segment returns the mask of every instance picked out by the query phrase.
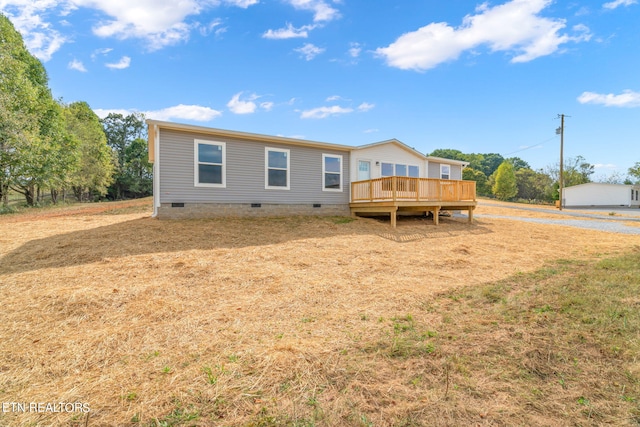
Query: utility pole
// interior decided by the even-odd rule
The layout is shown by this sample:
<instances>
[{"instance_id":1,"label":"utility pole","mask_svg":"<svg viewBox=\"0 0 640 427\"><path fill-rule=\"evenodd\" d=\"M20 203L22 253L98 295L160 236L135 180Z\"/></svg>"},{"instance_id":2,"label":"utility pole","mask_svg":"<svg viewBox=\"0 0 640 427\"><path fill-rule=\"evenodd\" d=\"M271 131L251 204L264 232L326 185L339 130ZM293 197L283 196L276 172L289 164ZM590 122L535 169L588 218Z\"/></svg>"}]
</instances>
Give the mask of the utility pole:
<instances>
[{"instance_id":1,"label":"utility pole","mask_svg":"<svg viewBox=\"0 0 640 427\"><path fill-rule=\"evenodd\" d=\"M559 114L558 116L561 120L561 126L556 129L556 134L560 134L560 153L559 176L559 205L558 207L561 211L563 207L563 150L564 128L564 122L565 114Z\"/></svg>"}]
</instances>

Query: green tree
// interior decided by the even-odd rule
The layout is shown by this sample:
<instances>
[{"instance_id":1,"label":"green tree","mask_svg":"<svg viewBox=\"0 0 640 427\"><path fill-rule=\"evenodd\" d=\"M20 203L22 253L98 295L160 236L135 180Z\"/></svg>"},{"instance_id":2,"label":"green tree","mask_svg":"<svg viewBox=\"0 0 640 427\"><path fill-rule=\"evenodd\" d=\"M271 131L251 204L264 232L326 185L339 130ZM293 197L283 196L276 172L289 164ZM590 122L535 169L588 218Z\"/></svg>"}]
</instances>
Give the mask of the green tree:
<instances>
[{"instance_id":1,"label":"green tree","mask_svg":"<svg viewBox=\"0 0 640 427\"><path fill-rule=\"evenodd\" d=\"M5 16L0 15L0 101L3 111L0 115L0 175L0 189L4 202L9 187L25 196L27 204L32 205L36 202L41 189L57 187L64 184L70 171L76 166L74 140L66 133L60 107L52 98L48 85L48 78L42 63L28 52L20 35Z\"/></svg>"},{"instance_id":2,"label":"green tree","mask_svg":"<svg viewBox=\"0 0 640 427\"><path fill-rule=\"evenodd\" d=\"M480 168L487 177L491 176L505 160L500 154L494 153L483 154L483 157L481 161Z\"/></svg>"},{"instance_id":3,"label":"green tree","mask_svg":"<svg viewBox=\"0 0 640 427\"><path fill-rule=\"evenodd\" d=\"M429 156L438 157L448 159L464 161L468 161L467 156L460 151L455 149L437 149L432 152Z\"/></svg>"},{"instance_id":4,"label":"green tree","mask_svg":"<svg viewBox=\"0 0 640 427\"><path fill-rule=\"evenodd\" d=\"M38 94L35 86L29 77L30 70L24 59L28 56L20 35L6 17L0 14L0 195L3 205L7 206L7 196L10 186L14 183L15 171L19 164L20 156L19 149L33 139L37 133L36 122L36 117L32 110L37 102Z\"/></svg>"},{"instance_id":5,"label":"green tree","mask_svg":"<svg viewBox=\"0 0 640 427\"><path fill-rule=\"evenodd\" d=\"M478 170L474 169L470 167L466 167L462 172L462 179L465 180L476 181L476 194L483 196L487 196L491 195L491 187L488 183L488 179L486 175L482 172Z\"/></svg>"},{"instance_id":6,"label":"green tree","mask_svg":"<svg viewBox=\"0 0 640 427\"><path fill-rule=\"evenodd\" d=\"M497 169L495 175L495 182L492 188L493 193L499 200L508 200L516 196L518 190L513 165L507 161L503 161Z\"/></svg>"},{"instance_id":7,"label":"green tree","mask_svg":"<svg viewBox=\"0 0 640 427\"><path fill-rule=\"evenodd\" d=\"M112 149L117 158L117 164L114 182L109 188L108 193L110 198L119 199L133 197L143 197L152 194L152 167L148 160L148 151L146 143L146 128L143 115L138 113L131 114L127 116L112 113L101 121L107 138L107 143Z\"/></svg>"},{"instance_id":8,"label":"green tree","mask_svg":"<svg viewBox=\"0 0 640 427\"><path fill-rule=\"evenodd\" d=\"M77 140L79 161L77 169L71 174L70 182L74 195L78 201L85 201L105 196L109 185L113 182L113 175L115 167L115 159L109 146L102 126L98 117L85 102L75 102L63 107L67 131Z\"/></svg>"},{"instance_id":9,"label":"green tree","mask_svg":"<svg viewBox=\"0 0 640 427\"><path fill-rule=\"evenodd\" d=\"M538 201L549 202L553 200L553 180L548 175L541 171L535 171L529 168L523 168L514 171L517 185L517 198L533 201Z\"/></svg>"},{"instance_id":10,"label":"green tree","mask_svg":"<svg viewBox=\"0 0 640 427\"><path fill-rule=\"evenodd\" d=\"M521 169L531 169L529 164L525 161L518 157L513 157L505 159L508 161L513 165L515 171L517 171Z\"/></svg>"},{"instance_id":11,"label":"green tree","mask_svg":"<svg viewBox=\"0 0 640 427\"><path fill-rule=\"evenodd\" d=\"M591 182L591 176L595 171L595 166L587 162L585 158L581 156L578 156L573 158L568 158L564 161L563 170L563 188L586 183ZM555 182L559 182L559 162L547 167L546 172Z\"/></svg>"}]
</instances>

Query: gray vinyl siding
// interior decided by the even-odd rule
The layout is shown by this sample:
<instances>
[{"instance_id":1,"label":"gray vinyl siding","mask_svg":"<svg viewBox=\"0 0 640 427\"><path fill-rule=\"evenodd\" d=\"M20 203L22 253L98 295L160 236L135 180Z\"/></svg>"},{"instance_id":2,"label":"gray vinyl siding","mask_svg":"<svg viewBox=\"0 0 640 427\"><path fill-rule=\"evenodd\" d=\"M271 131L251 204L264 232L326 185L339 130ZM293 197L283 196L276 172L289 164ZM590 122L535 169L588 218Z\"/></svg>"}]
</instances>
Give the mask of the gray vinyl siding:
<instances>
[{"instance_id":1,"label":"gray vinyl siding","mask_svg":"<svg viewBox=\"0 0 640 427\"><path fill-rule=\"evenodd\" d=\"M350 187L349 170L350 159L348 151L329 149L224 138L201 134L160 129L159 153L156 153L160 166L160 203L178 202L191 203L269 203L292 204L316 203L327 204L348 204ZM194 139L226 143L226 188L198 187L194 185ZM290 149L290 190L265 189L265 147ZM342 192L323 191L322 154L342 155Z\"/></svg>"},{"instance_id":2,"label":"gray vinyl siding","mask_svg":"<svg viewBox=\"0 0 640 427\"><path fill-rule=\"evenodd\" d=\"M440 179L440 164L447 164L449 163L436 163L432 161L429 161L428 166L428 178L435 178ZM455 180L462 180L462 169L460 165L449 164L451 173L450 179Z\"/></svg>"}]
</instances>

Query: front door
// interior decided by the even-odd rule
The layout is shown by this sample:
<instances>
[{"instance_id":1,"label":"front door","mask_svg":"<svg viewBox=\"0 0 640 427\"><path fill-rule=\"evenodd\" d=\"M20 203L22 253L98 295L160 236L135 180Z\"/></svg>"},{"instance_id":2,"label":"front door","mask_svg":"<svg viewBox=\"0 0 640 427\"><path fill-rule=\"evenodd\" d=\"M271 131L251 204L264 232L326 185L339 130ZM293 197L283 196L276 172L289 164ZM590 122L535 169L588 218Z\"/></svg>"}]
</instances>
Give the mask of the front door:
<instances>
[{"instance_id":1,"label":"front door","mask_svg":"<svg viewBox=\"0 0 640 427\"><path fill-rule=\"evenodd\" d=\"M358 181L369 180L371 179L371 175L370 171L371 167L371 161L359 160L358 163Z\"/></svg>"}]
</instances>

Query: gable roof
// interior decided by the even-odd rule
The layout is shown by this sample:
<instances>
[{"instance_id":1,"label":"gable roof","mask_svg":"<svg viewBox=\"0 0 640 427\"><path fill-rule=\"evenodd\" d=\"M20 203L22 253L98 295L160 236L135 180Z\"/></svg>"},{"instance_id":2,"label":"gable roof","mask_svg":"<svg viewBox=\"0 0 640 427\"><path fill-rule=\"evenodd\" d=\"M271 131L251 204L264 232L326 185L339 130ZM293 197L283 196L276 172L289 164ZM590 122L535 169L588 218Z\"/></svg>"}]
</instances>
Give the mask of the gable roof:
<instances>
[{"instance_id":1,"label":"gable roof","mask_svg":"<svg viewBox=\"0 0 640 427\"><path fill-rule=\"evenodd\" d=\"M394 138L395 139L386 140L372 143L358 146L353 148L354 150L358 150L389 144L393 144L405 150L406 151L423 159L426 159L426 156L422 153L402 142Z\"/></svg>"},{"instance_id":2,"label":"gable roof","mask_svg":"<svg viewBox=\"0 0 640 427\"><path fill-rule=\"evenodd\" d=\"M451 159L432 156L426 156L426 159L435 163L441 163L452 164L461 165L463 168L469 165L469 161L463 161Z\"/></svg>"}]
</instances>

